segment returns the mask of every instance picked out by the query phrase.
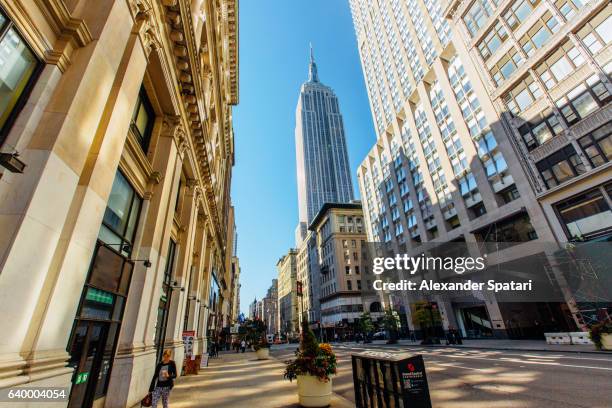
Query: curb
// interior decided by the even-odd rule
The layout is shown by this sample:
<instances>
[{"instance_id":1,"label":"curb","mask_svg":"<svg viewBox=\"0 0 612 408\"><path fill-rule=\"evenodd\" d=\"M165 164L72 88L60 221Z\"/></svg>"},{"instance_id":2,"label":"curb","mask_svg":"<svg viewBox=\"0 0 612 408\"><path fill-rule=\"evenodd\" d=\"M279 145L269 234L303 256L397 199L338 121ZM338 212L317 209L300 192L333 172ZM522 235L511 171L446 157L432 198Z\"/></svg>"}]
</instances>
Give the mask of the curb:
<instances>
[{"instance_id":1,"label":"curb","mask_svg":"<svg viewBox=\"0 0 612 408\"><path fill-rule=\"evenodd\" d=\"M559 353L589 354L602 355L607 355L612 356L612 352L608 351L586 350L555 350L532 348L524 348L520 349L507 347L480 347L474 346L452 345L431 345L409 344L404 344L398 343L396 344L379 344L373 345L379 347L388 347L392 346L409 347L417 347L440 348L448 347L458 349L492 350L524 352L536 352Z\"/></svg>"}]
</instances>

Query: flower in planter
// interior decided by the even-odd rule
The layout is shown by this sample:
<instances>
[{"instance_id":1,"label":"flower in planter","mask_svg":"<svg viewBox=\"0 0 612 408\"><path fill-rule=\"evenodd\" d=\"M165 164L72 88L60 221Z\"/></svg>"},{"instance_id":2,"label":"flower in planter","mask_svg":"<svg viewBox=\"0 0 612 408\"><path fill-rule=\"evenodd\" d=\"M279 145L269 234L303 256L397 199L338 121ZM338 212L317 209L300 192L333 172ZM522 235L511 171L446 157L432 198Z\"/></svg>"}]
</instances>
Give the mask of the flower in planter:
<instances>
[{"instance_id":1,"label":"flower in planter","mask_svg":"<svg viewBox=\"0 0 612 408\"><path fill-rule=\"evenodd\" d=\"M296 379L298 375L311 375L316 377L323 382L328 382L332 375L336 373L337 362L331 346L326 343L318 344L314 335L308 325L308 321L304 319L302 325L302 333L300 346L295 353L295 359L286 361L286 369L284 375L285 378L291 380Z\"/></svg>"}]
</instances>

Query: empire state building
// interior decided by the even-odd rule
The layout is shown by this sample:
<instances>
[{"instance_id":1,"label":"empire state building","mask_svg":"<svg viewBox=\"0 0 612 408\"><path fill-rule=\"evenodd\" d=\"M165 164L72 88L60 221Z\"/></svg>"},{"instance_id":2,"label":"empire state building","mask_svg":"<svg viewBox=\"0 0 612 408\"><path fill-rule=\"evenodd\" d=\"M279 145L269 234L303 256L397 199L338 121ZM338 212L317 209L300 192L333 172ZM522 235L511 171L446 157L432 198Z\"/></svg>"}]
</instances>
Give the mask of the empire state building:
<instances>
[{"instance_id":1,"label":"empire state building","mask_svg":"<svg viewBox=\"0 0 612 408\"><path fill-rule=\"evenodd\" d=\"M308 79L301 87L296 112L296 125L295 132L299 213L300 223L296 232L296 240L304 237L307 226L325 203L347 203L354 199L343 120L339 107L338 99L333 90L319 81L316 65L311 47Z\"/></svg>"}]
</instances>

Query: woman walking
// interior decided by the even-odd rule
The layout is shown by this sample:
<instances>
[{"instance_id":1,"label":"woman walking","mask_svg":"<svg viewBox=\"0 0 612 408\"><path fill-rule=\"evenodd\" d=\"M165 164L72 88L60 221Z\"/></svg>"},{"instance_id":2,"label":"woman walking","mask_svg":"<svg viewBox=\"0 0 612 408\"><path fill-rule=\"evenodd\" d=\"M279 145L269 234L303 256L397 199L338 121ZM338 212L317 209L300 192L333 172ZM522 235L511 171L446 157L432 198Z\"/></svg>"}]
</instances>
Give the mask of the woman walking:
<instances>
[{"instance_id":1,"label":"woman walking","mask_svg":"<svg viewBox=\"0 0 612 408\"><path fill-rule=\"evenodd\" d=\"M170 391L174 385L173 381L177 376L176 364L171 358L171 350L168 349L163 351L162 361L157 364L153 378L149 390L152 394L152 407L156 408L159 400L161 397L163 408L168 408L168 400Z\"/></svg>"}]
</instances>

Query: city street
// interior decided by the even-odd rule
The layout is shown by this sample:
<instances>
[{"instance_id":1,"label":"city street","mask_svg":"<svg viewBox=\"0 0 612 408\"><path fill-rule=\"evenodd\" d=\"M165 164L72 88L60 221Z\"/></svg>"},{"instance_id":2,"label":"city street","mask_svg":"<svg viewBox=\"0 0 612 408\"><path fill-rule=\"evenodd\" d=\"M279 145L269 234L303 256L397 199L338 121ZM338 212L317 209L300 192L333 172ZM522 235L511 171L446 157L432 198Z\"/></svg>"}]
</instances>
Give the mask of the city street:
<instances>
[{"instance_id":1,"label":"city street","mask_svg":"<svg viewBox=\"0 0 612 408\"><path fill-rule=\"evenodd\" d=\"M460 349L449 347L435 348L356 344L333 344L338 358L338 374L334 378L333 388L334 392L349 400L354 401L350 353L366 351L383 351L391 353L411 352L424 355L432 402L434 407L569 407L606 407L612 399L612 355L553 352L542 352ZM297 344L274 346L271 355L280 360L290 359Z\"/></svg>"}]
</instances>

